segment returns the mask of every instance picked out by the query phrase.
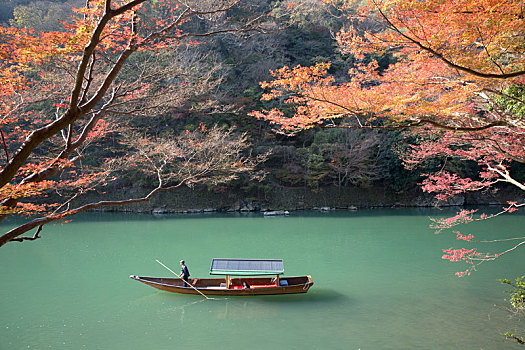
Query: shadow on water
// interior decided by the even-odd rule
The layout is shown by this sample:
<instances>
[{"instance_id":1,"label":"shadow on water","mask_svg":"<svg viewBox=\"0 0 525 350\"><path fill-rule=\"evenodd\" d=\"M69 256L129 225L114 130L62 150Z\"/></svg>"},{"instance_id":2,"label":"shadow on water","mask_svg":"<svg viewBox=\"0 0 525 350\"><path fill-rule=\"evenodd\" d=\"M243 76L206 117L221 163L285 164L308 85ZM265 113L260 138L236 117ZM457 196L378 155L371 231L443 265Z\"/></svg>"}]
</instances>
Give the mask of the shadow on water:
<instances>
[{"instance_id":1,"label":"shadow on water","mask_svg":"<svg viewBox=\"0 0 525 350\"><path fill-rule=\"evenodd\" d=\"M165 307L163 312L170 312L198 310L204 309L214 310L217 318L230 318L230 315L243 315L243 318L248 318L265 316L271 316L284 308L288 306L294 308L298 306L316 305L316 307L330 308L350 301L349 297L333 289L319 289L319 288L304 294L275 295L257 296L232 296L228 297L220 296L210 296L209 300L199 295L190 295L174 294L163 292L157 292L149 294L134 300L134 302L142 305L161 301ZM239 314L233 310L241 309L243 313Z\"/></svg>"},{"instance_id":2,"label":"shadow on water","mask_svg":"<svg viewBox=\"0 0 525 350\"><path fill-rule=\"evenodd\" d=\"M336 307L341 301L350 299L348 297L334 290L326 289L321 289L307 294L287 295L249 296L235 296L229 297L215 296L209 299L194 295L169 295L163 296L163 299L172 305L166 307L162 313L181 313L181 317L187 316L200 313L204 310L216 319L225 320L258 319L268 319L279 318L283 313L294 312L293 310L300 310L309 305L324 308Z\"/></svg>"},{"instance_id":3,"label":"shadow on water","mask_svg":"<svg viewBox=\"0 0 525 350\"><path fill-rule=\"evenodd\" d=\"M346 295L332 289L322 289L318 288L305 294L271 295L247 296L209 296L209 300L199 295L170 294L163 292L157 292L141 298L139 300L146 300L161 297L167 301L180 304L169 308L184 308L204 302L215 303L226 302L234 304L237 303L243 303L258 304L262 303L275 304L305 304L312 303L329 305L332 304L338 304L344 301L348 302L350 298Z\"/></svg>"},{"instance_id":4,"label":"shadow on water","mask_svg":"<svg viewBox=\"0 0 525 350\"><path fill-rule=\"evenodd\" d=\"M321 303L326 304L339 303L344 300L349 300L348 296L345 295L332 289L321 288L317 288L314 290L310 290L307 294L291 295L263 296L258 296L257 299L258 300L269 303Z\"/></svg>"}]
</instances>

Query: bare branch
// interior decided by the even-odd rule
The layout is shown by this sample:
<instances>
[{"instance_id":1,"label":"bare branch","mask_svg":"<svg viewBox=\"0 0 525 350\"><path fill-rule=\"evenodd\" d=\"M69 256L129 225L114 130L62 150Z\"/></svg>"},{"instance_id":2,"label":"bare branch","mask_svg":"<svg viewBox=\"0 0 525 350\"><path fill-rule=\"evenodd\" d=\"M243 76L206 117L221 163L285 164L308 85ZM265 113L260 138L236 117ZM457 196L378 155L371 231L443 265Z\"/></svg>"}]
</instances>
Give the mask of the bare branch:
<instances>
[{"instance_id":1,"label":"bare branch","mask_svg":"<svg viewBox=\"0 0 525 350\"><path fill-rule=\"evenodd\" d=\"M40 225L35 233L33 237L21 237L12 239L11 241L16 241L21 242L26 240L30 241L35 240L42 237L39 236L39 234L42 230L43 225Z\"/></svg>"},{"instance_id":2,"label":"bare branch","mask_svg":"<svg viewBox=\"0 0 525 350\"><path fill-rule=\"evenodd\" d=\"M2 131L0 127L0 135L2 140L2 144L6 157L6 162L9 162L9 153L5 139L3 131Z\"/></svg>"}]
</instances>

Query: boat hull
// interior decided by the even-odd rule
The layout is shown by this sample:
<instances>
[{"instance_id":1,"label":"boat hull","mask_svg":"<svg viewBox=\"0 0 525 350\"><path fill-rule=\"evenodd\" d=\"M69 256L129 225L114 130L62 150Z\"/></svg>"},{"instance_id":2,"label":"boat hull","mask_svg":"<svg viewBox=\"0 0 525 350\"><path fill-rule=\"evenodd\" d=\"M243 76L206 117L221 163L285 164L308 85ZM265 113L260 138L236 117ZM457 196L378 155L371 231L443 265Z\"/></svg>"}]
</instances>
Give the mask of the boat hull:
<instances>
[{"instance_id":1,"label":"boat hull","mask_svg":"<svg viewBox=\"0 0 525 350\"><path fill-rule=\"evenodd\" d=\"M197 290L189 286L185 287L180 279L176 278L164 278L137 276L132 275L130 278L148 285L157 289L169 292L184 294L200 294L199 292L205 295L242 296L267 295L290 294L306 293L313 284L312 276L284 277L280 277L281 284L285 281L289 285L276 285L275 278L266 277L232 278L233 288L226 288L225 284L225 279L189 279L189 281ZM244 289L241 287L243 282L249 283L250 288Z\"/></svg>"}]
</instances>

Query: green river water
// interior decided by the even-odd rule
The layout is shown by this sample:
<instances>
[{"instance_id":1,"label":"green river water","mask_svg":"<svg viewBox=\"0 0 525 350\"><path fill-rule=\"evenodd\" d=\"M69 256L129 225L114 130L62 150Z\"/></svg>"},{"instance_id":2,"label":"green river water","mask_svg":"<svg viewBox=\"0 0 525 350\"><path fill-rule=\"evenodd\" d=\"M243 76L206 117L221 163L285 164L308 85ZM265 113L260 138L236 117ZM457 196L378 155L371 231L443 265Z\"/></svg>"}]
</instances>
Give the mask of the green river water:
<instances>
[{"instance_id":1,"label":"green river water","mask_svg":"<svg viewBox=\"0 0 525 350\"><path fill-rule=\"evenodd\" d=\"M42 233L43 238L32 242L10 243L0 249L0 263L2 267L0 295L0 350L39 349L238 349L524 349L519 345L505 340L501 334L515 326L497 306L505 306L505 287L496 282L498 278L514 278L525 274L525 251L518 251L504 256L497 262L484 264L471 277L459 278L453 274L465 267L441 259L443 247L470 247L468 243L455 240L451 231L435 235L429 227L429 216L445 216L454 212L432 209L377 209L330 213L295 212L288 217L264 217L260 214L226 214L157 216L134 214L88 214L75 217L71 223L46 226ZM129 274L167 277L171 274L155 262L155 258L179 272L179 259L185 259L193 277L208 277L211 260L215 257L232 258L283 258L287 276L311 274L315 284L307 294L272 296L218 298L209 301L198 295L182 295L160 291L130 279ZM510 215L465 227L463 233L475 233L479 239L520 236L525 222L523 215ZM488 247L491 251L503 250L509 244ZM2 231L15 223L8 222L1 225Z\"/></svg>"}]
</instances>

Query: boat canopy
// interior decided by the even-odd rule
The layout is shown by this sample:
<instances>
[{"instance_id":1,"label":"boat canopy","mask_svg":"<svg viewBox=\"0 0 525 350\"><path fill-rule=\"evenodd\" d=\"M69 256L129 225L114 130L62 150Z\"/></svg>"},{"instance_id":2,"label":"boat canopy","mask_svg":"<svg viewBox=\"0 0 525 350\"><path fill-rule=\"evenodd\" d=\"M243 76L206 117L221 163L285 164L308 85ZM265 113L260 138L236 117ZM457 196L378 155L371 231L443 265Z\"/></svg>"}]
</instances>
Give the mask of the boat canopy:
<instances>
[{"instance_id":1,"label":"boat canopy","mask_svg":"<svg viewBox=\"0 0 525 350\"><path fill-rule=\"evenodd\" d=\"M214 258L211 265L210 274L215 275L278 275L284 273L283 260L281 259L232 259Z\"/></svg>"}]
</instances>

